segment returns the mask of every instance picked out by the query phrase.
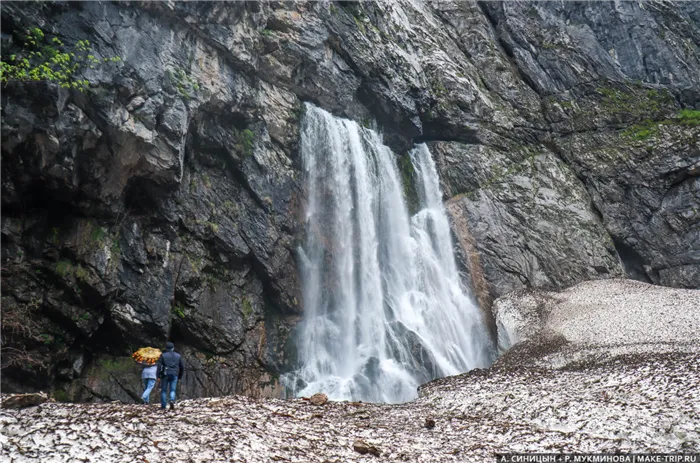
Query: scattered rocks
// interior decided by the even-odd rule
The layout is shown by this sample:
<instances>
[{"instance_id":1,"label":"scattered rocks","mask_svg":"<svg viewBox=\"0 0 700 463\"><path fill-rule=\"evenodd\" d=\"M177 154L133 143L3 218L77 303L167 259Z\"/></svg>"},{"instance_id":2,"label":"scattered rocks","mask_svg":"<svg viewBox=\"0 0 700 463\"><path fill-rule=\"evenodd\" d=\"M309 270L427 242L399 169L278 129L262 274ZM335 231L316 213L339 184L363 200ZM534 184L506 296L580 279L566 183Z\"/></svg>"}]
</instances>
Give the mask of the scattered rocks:
<instances>
[{"instance_id":1,"label":"scattered rocks","mask_svg":"<svg viewBox=\"0 0 700 463\"><path fill-rule=\"evenodd\" d=\"M310 397L309 401L312 405L321 406L327 403L328 402L328 398L326 394L320 393L316 393Z\"/></svg>"},{"instance_id":2,"label":"scattered rocks","mask_svg":"<svg viewBox=\"0 0 700 463\"><path fill-rule=\"evenodd\" d=\"M381 452L377 447L368 444L363 441L358 439L354 441L353 445L353 449L357 452L361 454L370 454L379 457Z\"/></svg>"},{"instance_id":3,"label":"scattered rocks","mask_svg":"<svg viewBox=\"0 0 700 463\"><path fill-rule=\"evenodd\" d=\"M2 401L2 408L7 409L19 409L38 405L47 402L49 399L46 393L41 392L39 393L15 394L7 396Z\"/></svg>"},{"instance_id":4,"label":"scattered rocks","mask_svg":"<svg viewBox=\"0 0 700 463\"><path fill-rule=\"evenodd\" d=\"M700 447L700 429L697 425L700 400L700 357L698 292L651 286L630 280L588 282L558 293L550 292L526 301L526 316L517 316L523 291L510 296L507 308L497 301L496 307L509 311L510 340L520 339L491 369L439 379L419 387L419 399L399 405L329 401L322 392L304 400L255 399L241 396L179 401L176 420L159 413L158 405L88 404L47 403L39 407L0 410L0 459L17 463L91 461L106 463L137 461L180 463L203 463L213 461L244 461L251 463L280 461L320 463L326 461L361 462L381 455L382 460L453 463L492 461L493 453L528 452L659 453L687 452ZM426 429L435 429L439 416L440 432L416 432L416 422ZM322 413L310 404L324 406Z\"/></svg>"},{"instance_id":5,"label":"scattered rocks","mask_svg":"<svg viewBox=\"0 0 700 463\"><path fill-rule=\"evenodd\" d=\"M420 388L420 399L402 405L362 404L372 417L370 421L348 416L355 408L350 403L329 401L324 407L322 416L304 400L255 399L237 395L215 400L215 406L207 406L211 398L179 401L177 415L159 413L159 405L89 404L48 403L20 410L0 409L0 460L18 463L92 461L115 463L138 461L181 463L207 463L213 461L244 461L251 463L278 461L319 463L326 461L350 463L367 461L381 451L381 461L397 461L455 463L492 461L494 452L611 452L673 453L700 447L697 405L700 401L700 354L678 353L671 355L648 355L568 370L528 369L491 369L487 375L459 375L432 382ZM415 424L439 416L440 432L416 432ZM604 390L613 398L605 400Z\"/></svg>"}]
</instances>

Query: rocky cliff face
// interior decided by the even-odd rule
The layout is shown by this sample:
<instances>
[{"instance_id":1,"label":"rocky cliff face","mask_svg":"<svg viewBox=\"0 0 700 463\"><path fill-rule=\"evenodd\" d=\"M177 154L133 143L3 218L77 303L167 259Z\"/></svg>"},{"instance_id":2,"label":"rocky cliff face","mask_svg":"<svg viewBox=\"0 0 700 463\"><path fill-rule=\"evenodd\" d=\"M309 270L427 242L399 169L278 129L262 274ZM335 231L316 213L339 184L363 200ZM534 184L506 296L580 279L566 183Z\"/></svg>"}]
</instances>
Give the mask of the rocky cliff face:
<instances>
[{"instance_id":1,"label":"rocky cliff face","mask_svg":"<svg viewBox=\"0 0 700 463\"><path fill-rule=\"evenodd\" d=\"M294 361L292 330L303 312L294 254L302 229L304 193L299 164L298 129L304 100L366 124L375 119L401 162L414 142L427 142L437 160L465 271L483 308L508 291L525 287L561 288L583 280L626 275L662 285L700 287L700 157L698 115L700 100L700 8L695 2L536 2L360 2L2 3L3 56L20 49L23 30L34 26L70 45L88 38L96 58L119 56L121 61L83 70L88 91L66 90L51 82L7 83L2 92L2 290L5 390L49 388L62 398L134 400L139 388L129 350L171 339L185 352L189 368L182 388L184 395L276 394L276 375Z\"/></svg>"}]
</instances>

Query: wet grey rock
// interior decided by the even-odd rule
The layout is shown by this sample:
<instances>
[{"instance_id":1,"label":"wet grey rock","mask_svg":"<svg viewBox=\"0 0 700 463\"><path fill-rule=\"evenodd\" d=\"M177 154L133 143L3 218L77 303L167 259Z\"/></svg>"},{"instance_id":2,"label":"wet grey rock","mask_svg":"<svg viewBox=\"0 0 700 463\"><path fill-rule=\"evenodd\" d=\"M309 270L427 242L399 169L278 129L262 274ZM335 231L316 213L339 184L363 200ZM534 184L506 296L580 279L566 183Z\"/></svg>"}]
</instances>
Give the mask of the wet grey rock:
<instances>
[{"instance_id":1,"label":"wet grey rock","mask_svg":"<svg viewBox=\"0 0 700 463\"><path fill-rule=\"evenodd\" d=\"M595 5L584 2L571 2L567 4L555 4L531 2L515 4L492 2L484 5L485 11L496 29L504 47L510 52L515 62L539 93L554 93L569 90L583 82L597 81L601 79L638 81L680 88L698 87L698 75L692 70L698 63L698 56L688 52L687 46L695 50L699 38L697 6L680 3L625 3L605 2ZM687 56L688 60L678 60L677 56ZM629 47L628 43L635 43L636 47Z\"/></svg>"},{"instance_id":2,"label":"wet grey rock","mask_svg":"<svg viewBox=\"0 0 700 463\"><path fill-rule=\"evenodd\" d=\"M263 366L269 351L278 363L285 361L264 339L283 336L289 314L298 312L298 295L291 249L296 221L291 213L298 189L292 158L296 127L288 124L299 103L298 98L279 89L265 93L246 84L247 77L225 66L223 72L204 69L197 76L203 89L177 89L180 72L191 59L184 48L203 57L217 55L202 40L182 48L186 27L177 28L181 38L171 43L171 26L159 13L136 9L69 8L53 4L28 9L12 6L2 14L16 26L45 15L58 15L53 25L81 25L97 34L89 38L100 56L120 55L129 66L112 65L87 71L93 85L90 97L41 84L39 88L14 84L3 104L3 166L9 166L3 181L3 210L27 218L18 206L29 197L39 204L49 198L58 215L39 222L32 229L4 227L3 239L18 243L10 257L19 264L3 294L21 305L28 296L24 278L49 290L37 296L37 313L60 315L53 334L37 332L15 342L23 348L34 349L43 335L76 349L88 349L86 373L59 375L74 381L52 383L55 390L68 392L69 399L132 400L140 389L139 368L124 361L132 348L145 344L158 345L171 338L185 350L192 369L190 379L183 382L182 393L191 396L239 392L257 394L274 386L276 369ZM56 348L37 355L59 370L70 372L70 353ZM270 139L260 110L267 105L275 122L275 139ZM42 162L16 163L17 157L40 150ZM22 388L48 384L54 373L50 365L34 386L27 380ZM258 101L262 95L286 98L286 106ZM150 46L136 47L134 37L143 32ZM30 239L35 242L31 257L16 258L24 254ZM74 38L68 31L66 43L87 37ZM27 102L36 112L21 109ZM168 55L169 66L160 61Z\"/></svg>"},{"instance_id":3,"label":"wet grey rock","mask_svg":"<svg viewBox=\"0 0 700 463\"><path fill-rule=\"evenodd\" d=\"M2 409L19 409L39 405L48 401L49 399L45 393L30 393L26 394L12 394L2 399Z\"/></svg>"},{"instance_id":4,"label":"wet grey rock","mask_svg":"<svg viewBox=\"0 0 700 463\"><path fill-rule=\"evenodd\" d=\"M611 235L627 272L640 280L662 285L697 289L700 255L696 244L700 238L700 230L697 213L700 202L700 185L697 174L700 168L699 128L674 123L651 128L655 132L648 138L641 141L625 139L624 135L603 132L589 135L572 134L556 142L576 173L583 178L594 204ZM572 156L578 152L585 152L587 156Z\"/></svg>"},{"instance_id":5,"label":"wet grey rock","mask_svg":"<svg viewBox=\"0 0 700 463\"><path fill-rule=\"evenodd\" d=\"M492 298L522 287L538 287L561 288L582 280L624 276L624 271L613 243L598 216L585 189L572 170L544 146L524 147L502 150L480 145L468 145L451 142L435 142L431 147L442 175L444 193L451 198L446 202L458 236L471 235L471 244L460 240L466 254L478 252L478 262L470 262L469 268L472 275L481 271L487 283L488 296Z\"/></svg>"}]
</instances>

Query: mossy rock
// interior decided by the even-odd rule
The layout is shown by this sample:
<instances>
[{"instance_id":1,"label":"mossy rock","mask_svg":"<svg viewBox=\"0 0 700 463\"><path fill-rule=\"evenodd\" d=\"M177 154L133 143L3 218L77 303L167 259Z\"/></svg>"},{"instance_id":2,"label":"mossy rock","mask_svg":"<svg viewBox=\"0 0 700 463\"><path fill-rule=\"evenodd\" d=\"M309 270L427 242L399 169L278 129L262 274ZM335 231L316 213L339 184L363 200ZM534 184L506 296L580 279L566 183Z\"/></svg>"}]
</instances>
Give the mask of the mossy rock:
<instances>
[{"instance_id":1,"label":"mossy rock","mask_svg":"<svg viewBox=\"0 0 700 463\"><path fill-rule=\"evenodd\" d=\"M110 358L105 358L98 360L97 365L99 372L98 374L101 379L109 379L110 376L121 377L128 375L133 375L135 368L135 362L129 357L112 357Z\"/></svg>"}]
</instances>

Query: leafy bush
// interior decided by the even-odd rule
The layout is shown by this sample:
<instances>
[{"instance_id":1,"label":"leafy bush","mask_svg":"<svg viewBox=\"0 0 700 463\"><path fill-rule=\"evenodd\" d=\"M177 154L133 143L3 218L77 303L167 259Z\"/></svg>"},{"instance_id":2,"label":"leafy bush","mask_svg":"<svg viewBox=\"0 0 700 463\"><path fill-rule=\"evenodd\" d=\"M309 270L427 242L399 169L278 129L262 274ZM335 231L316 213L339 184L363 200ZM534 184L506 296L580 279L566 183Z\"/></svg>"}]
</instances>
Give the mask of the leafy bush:
<instances>
[{"instance_id":1,"label":"leafy bush","mask_svg":"<svg viewBox=\"0 0 700 463\"><path fill-rule=\"evenodd\" d=\"M681 110L677 118L681 124L686 125L700 125L700 110L695 110L685 109Z\"/></svg>"},{"instance_id":2,"label":"leafy bush","mask_svg":"<svg viewBox=\"0 0 700 463\"><path fill-rule=\"evenodd\" d=\"M253 131L249 129L243 129L239 134L238 148L246 157L252 154L254 142L255 135Z\"/></svg>"},{"instance_id":3,"label":"leafy bush","mask_svg":"<svg viewBox=\"0 0 700 463\"><path fill-rule=\"evenodd\" d=\"M182 68L177 68L173 71L168 71L170 79L180 95L187 100L191 98L191 94L199 90L200 86L197 80L188 75Z\"/></svg>"},{"instance_id":4,"label":"leafy bush","mask_svg":"<svg viewBox=\"0 0 700 463\"><path fill-rule=\"evenodd\" d=\"M0 81L5 84L12 81L21 81L25 82L38 81L56 82L63 88L79 89L82 93L89 86L89 81L80 77L81 71L87 68L91 69L100 64L122 61L120 57L107 57L100 59L95 56L91 50L89 40L79 40L75 46L68 46L56 37L49 39L40 28L35 27L26 31L26 35L21 36L22 40L23 52L19 54L13 54L6 60L0 58Z\"/></svg>"}]
</instances>

